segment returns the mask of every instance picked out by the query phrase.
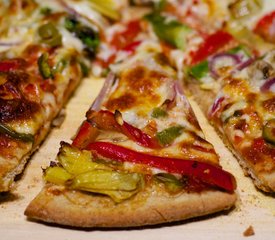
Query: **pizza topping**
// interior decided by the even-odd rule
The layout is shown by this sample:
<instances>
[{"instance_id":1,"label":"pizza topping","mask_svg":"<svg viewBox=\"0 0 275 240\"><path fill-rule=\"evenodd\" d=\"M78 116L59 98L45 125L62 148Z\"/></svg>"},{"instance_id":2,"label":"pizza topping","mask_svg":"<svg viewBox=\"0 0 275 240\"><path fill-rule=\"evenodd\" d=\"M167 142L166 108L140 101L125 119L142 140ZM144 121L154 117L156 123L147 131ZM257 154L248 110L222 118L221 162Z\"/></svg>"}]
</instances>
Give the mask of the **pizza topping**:
<instances>
[{"instance_id":1,"label":"pizza topping","mask_svg":"<svg viewBox=\"0 0 275 240\"><path fill-rule=\"evenodd\" d=\"M43 53L38 59L38 60L37 64L38 62L39 71L43 78L46 79L51 78L53 77L52 70L48 62L48 57L49 57L48 53Z\"/></svg>"},{"instance_id":2,"label":"pizza topping","mask_svg":"<svg viewBox=\"0 0 275 240\"><path fill-rule=\"evenodd\" d=\"M235 66L241 62L241 60L237 55L229 53L219 53L221 54L217 54L212 57L211 58L209 62L209 68L212 76L217 79L217 78L221 76L220 70L222 69L222 70L226 67L231 66Z\"/></svg>"},{"instance_id":3,"label":"pizza topping","mask_svg":"<svg viewBox=\"0 0 275 240\"><path fill-rule=\"evenodd\" d=\"M54 183L58 185L65 185L66 182L72 178L72 175L65 170L64 168L56 166L52 166L47 168L44 173L44 180L48 182Z\"/></svg>"},{"instance_id":4,"label":"pizza topping","mask_svg":"<svg viewBox=\"0 0 275 240\"><path fill-rule=\"evenodd\" d=\"M100 41L99 38L98 33L91 28L87 26L84 25L77 20L73 17L67 17L65 20L65 27L69 32L73 33L76 37L80 39L81 41L86 47L85 49L91 57L95 57L94 56L99 46Z\"/></svg>"},{"instance_id":5,"label":"pizza topping","mask_svg":"<svg viewBox=\"0 0 275 240\"><path fill-rule=\"evenodd\" d=\"M120 132L124 134L128 137L144 147L155 148L161 147L160 146L156 140L156 139L150 136L139 129L131 125L123 120L120 112L116 110L114 114L111 112L102 110L98 112L93 111L89 111L87 114L87 118L90 123L97 128L100 129L115 131Z\"/></svg>"},{"instance_id":6,"label":"pizza topping","mask_svg":"<svg viewBox=\"0 0 275 240\"><path fill-rule=\"evenodd\" d=\"M159 182L164 183L165 187L167 188L168 192L173 193L177 193L182 190L183 186L182 182L176 177L172 174L164 173L159 173L154 175L154 178L158 180Z\"/></svg>"},{"instance_id":7,"label":"pizza topping","mask_svg":"<svg viewBox=\"0 0 275 240\"><path fill-rule=\"evenodd\" d=\"M228 33L221 30L220 30L216 32L206 37L206 38L203 43L201 43L196 51L190 53L192 60L191 65L193 65L198 63L204 60L209 56L215 53L230 43L233 39L233 37Z\"/></svg>"},{"instance_id":8,"label":"pizza topping","mask_svg":"<svg viewBox=\"0 0 275 240\"><path fill-rule=\"evenodd\" d=\"M257 24L254 30L254 32L258 34L266 40L272 43L275 43L275 36L274 27L275 15L275 11L272 12L262 18Z\"/></svg>"},{"instance_id":9,"label":"pizza topping","mask_svg":"<svg viewBox=\"0 0 275 240\"><path fill-rule=\"evenodd\" d=\"M260 10L262 5L262 1L260 0L236 0L236 1L229 5L229 9L232 16L237 19L243 18L251 15L254 14Z\"/></svg>"},{"instance_id":10,"label":"pizza topping","mask_svg":"<svg viewBox=\"0 0 275 240\"><path fill-rule=\"evenodd\" d=\"M227 172L216 166L206 163L193 160L178 159L174 158L160 157L146 154L134 151L124 147L105 142L94 142L87 145L86 149L91 151L94 156L99 157L103 157L109 159L115 160L121 162L130 162L134 163L143 164L163 170L172 173L190 176L198 178L201 181L212 186L218 187L222 189L230 192L234 191L236 186L234 178L231 174Z\"/></svg>"},{"instance_id":11,"label":"pizza topping","mask_svg":"<svg viewBox=\"0 0 275 240\"><path fill-rule=\"evenodd\" d=\"M107 165L91 161L92 157L90 152L84 150L82 151L64 142L61 142L61 147L60 149L57 157L58 161L67 172L74 175L77 175L81 173L99 169L103 170L107 170L111 169Z\"/></svg>"},{"instance_id":12,"label":"pizza topping","mask_svg":"<svg viewBox=\"0 0 275 240\"><path fill-rule=\"evenodd\" d=\"M114 170L106 164L92 161L92 157L90 152L85 150L81 151L74 147L73 147L66 143L62 142L60 150L57 158L59 162L47 168L44 173L44 179L48 182L60 185L63 185L70 189L80 190L107 195L112 198L116 202L120 202L136 194L142 185L143 179L143 175L136 173L131 173Z\"/></svg>"},{"instance_id":13,"label":"pizza topping","mask_svg":"<svg viewBox=\"0 0 275 240\"><path fill-rule=\"evenodd\" d=\"M275 119L269 119L271 120L267 121L263 128L263 138L268 142L274 145L275 145Z\"/></svg>"},{"instance_id":14,"label":"pizza topping","mask_svg":"<svg viewBox=\"0 0 275 240\"><path fill-rule=\"evenodd\" d=\"M19 133L15 131L6 125L2 123L0 123L0 133L6 134L15 139L20 140L26 142L34 142L34 136L31 134Z\"/></svg>"},{"instance_id":15,"label":"pizza topping","mask_svg":"<svg viewBox=\"0 0 275 240\"><path fill-rule=\"evenodd\" d=\"M26 62L22 59L18 59L14 58L16 59L9 59L1 60L0 63L0 72L6 72L16 70L22 67L25 63Z\"/></svg>"},{"instance_id":16,"label":"pizza topping","mask_svg":"<svg viewBox=\"0 0 275 240\"><path fill-rule=\"evenodd\" d=\"M157 107L153 109L151 116L154 118L162 118L168 116L167 110L166 112L163 108L159 107Z\"/></svg>"},{"instance_id":17,"label":"pizza topping","mask_svg":"<svg viewBox=\"0 0 275 240\"><path fill-rule=\"evenodd\" d=\"M158 14L154 13L149 15L145 17L153 26L154 31L157 36L163 41L168 43L177 48L184 50L186 46L187 36L191 34L192 33L192 29L185 25L175 20L168 21L166 18Z\"/></svg>"},{"instance_id":18,"label":"pizza topping","mask_svg":"<svg viewBox=\"0 0 275 240\"><path fill-rule=\"evenodd\" d=\"M170 145L175 139L181 135L184 128L180 125L176 125L178 126L172 126L157 133L156 136L156 137L161 145L164 146Z\"/></svg>"},{"instance_id":19,"label":"pizza topping","mask_svg":"<svg viewBox=\"0 0 275 240\"><path fill-rule=\"evenodd\" d=\"M100 92L97 97L93 103L91 107L91 109L95 111L99 111L101 106L104 99L109 93L113 84L114 84L115 80L115 75L111 71L107 76L103 86L100 91Z\"/></svg>"},{"instance_id":20,"label":"pizza topping","mask_svg":"<svg viewBox=\"0 0 275 240\"><path fill-rule=\"evenodd\" d=\"M99 133L98 129L90 124L88 121L84 121L80 127L77 134L73 140L72 145L81 149L85 148L89 143L95 140Z\"/></svg>"},{"instance_id":21,"label":"pizza topping","mask_svg":"<svg viewBox=\"0 0 275 240\"><path fill-rule=\"evenodd\" d=\"M51 47L56 47L61 45L62 43L62 37L60 33L59 33L57 29L53 24L53 23L50 22L43 25L38 28L38 33L40 37L42 42Z\"/></svg>"},{"instance_id":22,"label":"pizza topping","mask_svg":"<svg viewBox=\"0 0 275 240\"><path fill-rule=\"evenodd\" d=\"M269 92L267 91L275 92L275 77L270 79L269 79L265 81L263 85L261 86L260 90L263 92Z\"/></svg>"},{"instance_id":23,"label":"pizza topping","mask_svg":"<svg viewBox=\"0 0 275 240\"><path fill-rule=\"evenodd\" d=\"M91 0L89 1L92 7L97 11L103 15L110 18L114 20L118 20L120 16L119 15L118 11L115 10L115 2L112 0L103 0L105 1L97 0Z\"/></svg>"}]
</instances>

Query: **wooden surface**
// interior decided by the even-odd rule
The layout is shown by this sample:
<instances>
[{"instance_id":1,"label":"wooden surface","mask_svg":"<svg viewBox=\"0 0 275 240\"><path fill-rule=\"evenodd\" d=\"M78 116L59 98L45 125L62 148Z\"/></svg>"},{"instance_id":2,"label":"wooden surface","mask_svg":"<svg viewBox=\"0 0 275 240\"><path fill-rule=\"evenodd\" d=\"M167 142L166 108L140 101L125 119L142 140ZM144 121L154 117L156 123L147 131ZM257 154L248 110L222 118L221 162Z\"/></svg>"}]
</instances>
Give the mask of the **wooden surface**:
<instances>
[{"instance_id":1,"label":"wooden surface","mask_svg":"<svg viewBox=\"0 0 275 240\"><path fill-rule=\"evenodd\" d=\"M221 163L225 169L231 171L237 179L238 187L238 191L240 198L235 209L228 212L188 221L167 226L160 226L152 228L124 230L109 230L91 229L87 230L63 228L55 225L48 225L28 220L23 214L25 208L40 190L43 185L41 167L46 167L50 161L55 159L59 146L61 140L69 141L84 118L86 111L102 86L103 81L98 79L85 79L69 102L66 108L66 118L61 128L53 129L41 147L39 151L34 154L24 173L16 183L12 193L0 196L0 240L25 239L38 239L36 240L53 239L63 240L71 239L80 240L85 239L94 240L106 239L110 240L115 239L120 240L129 239L133 240L138 239L169 239L174 240L181 239L224 239L245 239L243 232L251 225L256 233L248 239L275 239L275 195L271 196L265 195L255 189L250 179L244 176L236 160L232 155L225 147L214 131L212 127L208 125L205 119L195 103L191 100L192 105L199 120L206 134L207 139L214 144L216 150L221 157Z\"/></svg>"}]
</instances>

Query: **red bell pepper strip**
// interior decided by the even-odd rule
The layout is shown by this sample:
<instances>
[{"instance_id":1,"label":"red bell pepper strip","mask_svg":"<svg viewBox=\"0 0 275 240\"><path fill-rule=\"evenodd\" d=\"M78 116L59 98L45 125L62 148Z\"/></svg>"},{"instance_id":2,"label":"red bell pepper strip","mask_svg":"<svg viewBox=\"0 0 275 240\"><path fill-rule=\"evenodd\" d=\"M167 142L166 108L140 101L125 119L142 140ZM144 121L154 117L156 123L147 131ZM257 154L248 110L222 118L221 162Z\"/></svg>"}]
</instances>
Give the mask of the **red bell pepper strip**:
<instances>
[{"instance_id":1,"label":"red bell pepper strip","mask_svg":"<svg viewBox=\"0 0 275 240\"><path fill-rule=\"evenodd\" d=\"M275 11L274 11L270 13L269 13L259 20L255 28L254 27L254 32L262 37L266 40L272 43L275 43Z\"/></svg>"},{"instance_id":2,"label":"red bell pepper strip","mask_svg":"<svg viewBox=\"0 0 275 240\"><path fill-rule=\"evenodd\" d=\"M160 169L164 170L170 173L175 173L194 177L207 184L213 186L218 187L224 190L229 192L233 192L236 187L236 183L234 177L229 173L216 166L206 163L193 160L180 159L155 156L142 153L131 150L127 148L110 143L106 142L93 142L88 145L85 149L91 151L94 156L99 157L103 157L121 162L130 162L139 164L143 164Z\"/></svg>"},{"instance_id":3,"label":"red bell pepper strip","mask_svg":"<svg viewBox=\"0 0 275 240\"><path fill-rule=\"evenodd\" d=\"M190 53L191 57L191 65L197 64L198 63L204 60L211 55L215 53L226 45L231 41L233 40L233 37L228 33L221 30L209 35L208 35L204 41L195 52L192 52Z\"/></svg>"},{"instance_id":4,"label":"red bell pepper strip","mask_svg":"<svg viewBox=\"0 0 275 240\"><path fill-rule=\"evenodd\" d=\"M139 33L141 30L141 28L140 21L132 21L127 24L126 29L125 31L116 33L113 38L111 42L112 46L113 46L118 50L122 49L128 46L129 46L129 44L133 43L136 37Z\"/></svg>"},{"instance_id":5,"label":"red bell pepper strip","mask_svg":"<svg viewBox=\"0 0 275 240\"><path fill-rule=\"evenodd\" d=\"M98 129L90 124L89 122L85 121L84 121L79 129L78 133L77 134L73 140L72 145L81 149L83 149L91 142L95 140L98 135Z\"/></svg>"},{"instance_id":6,"label":"red bell pepper strip","mask_svg":"<svg viewBox=\"0 0 275 240\"><path fill-rule=\"evenodd\" d=\"M22 66L23 60L19 59L8 59L0 61L0 72L6 72L10 71L15 70Z\"/></svg>"},{"instance_id":7,"label":"red bell pepper strip","mask_svg":"<svg viewBox=\"0 0 275 240\"><path fill-rule=\"evenodd\" d=\"M161 146L160 145L156 139L147 134L143 132L139 129L131 125L124 121L123 120L119 111L116 111L115 115L111 112L106 110L100 110L99 112L91 111L87 113L87 118L90 123L99 129L109 130L114 131L120 132L127 136L129 138L141 145L145 147L152 148L158 148ZM119 117L121 121L119 124L118 119Z\"/></svg>"}]
</instances>

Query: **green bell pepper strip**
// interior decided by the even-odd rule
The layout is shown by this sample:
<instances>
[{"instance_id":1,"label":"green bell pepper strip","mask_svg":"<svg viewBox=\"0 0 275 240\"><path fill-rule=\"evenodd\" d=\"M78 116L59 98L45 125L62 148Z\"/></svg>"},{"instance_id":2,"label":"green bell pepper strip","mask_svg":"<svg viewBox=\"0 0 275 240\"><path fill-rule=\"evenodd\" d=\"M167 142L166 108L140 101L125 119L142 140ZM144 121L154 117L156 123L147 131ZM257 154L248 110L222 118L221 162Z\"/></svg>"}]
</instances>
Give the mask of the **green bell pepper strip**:
<instances>
[{"instance_id":1,"label":"green bell pepper strip","mask_svg":"<svg viewBox=\"0 0 275 240\"><path fill-rule=\"evenodd\" d=\"M175 47L180 49L184 51L186 43L186 38L192 31L192 29L185 25L179 22L174 20L167 22L165 17L155 13L156 14L150 14L145 16L145 19L149 21L152 25L155 33L160 39Z\"/></svg>"},{"instance_id":2,"label":"green bell pepper strip","mask_svg":"<svg viewBox=\"0 0 275 240\"><path fill-rule=\"evenodd\" d=\"M0 133L6 134L15 139L24 141L25 142L32 142L33 144L34 140L34 136L31 134L19 133L15 131L9 127L2 123L0 123Z\"/></svg>"}]
</instances>

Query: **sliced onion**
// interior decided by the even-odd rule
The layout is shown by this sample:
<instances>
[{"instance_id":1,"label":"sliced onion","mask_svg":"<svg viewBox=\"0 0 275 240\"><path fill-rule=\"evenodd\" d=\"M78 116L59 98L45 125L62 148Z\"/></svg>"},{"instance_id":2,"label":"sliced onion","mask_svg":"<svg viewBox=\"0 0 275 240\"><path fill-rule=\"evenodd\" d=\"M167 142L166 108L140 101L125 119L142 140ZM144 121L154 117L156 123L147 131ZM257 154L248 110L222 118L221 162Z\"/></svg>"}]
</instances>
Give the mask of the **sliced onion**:
<instances>
[{"instance_id":1,"label":"sliced onion","mask_svg":"<svg viewBox=\"0 0 275 240\"><path fill-rule=\"evenodd\" d=\"M275 84L275 77L273 78L271 78L265 81L265 83L261 86L260 90L263 92L267 92L271 90L271 89Z\"/></svg>"},{"instance_id":2,"label":"sliced onion","mask_svg":"<svg viewBox=\"0 0 275 240\"><path fill-rule=\"evenodd\" d=\"M221 54L217 54L210 58L209 63L209 67L211 75L215 78L221 77L217 71L216 67L217 63L223 59L225 60L229 60L233 62L233 66L237 65L237 64L241 63L241 60L239 56L234 54L226 53L219 53Z\"/></svg>"},{"instance_id":3,"label":"sliced onion","mask_svg":"<svg viewBox=\"0 0 275 240\"><path fill-rule=\"evenodd\" d=\"M102 88L99 94L91 106L90 109L95 111L99 111L101 107L103 101L106 95L108 95L115 80L115 74L112 72L110 72L106 78L106 79Z\"/></svg>"},{"instance_id":4,"label":"sliced onion","mask_svg":"<svg viewBox=\"0 0 275 240\"><path fill-rule=\"evenodd\" d=\"M213 104L209 113L210 118L211 117L214 116L216 112L220 109L221 105L225 99L225 97L221 97L217 98Z\"/></svg>"},{"instance_id":5,"label":"sliced onion","mask_svg":"<svg viewBox=\"0 0 275 240\"><path fill-rule=\"evenodd\" d=\"M247 59L247 60L243 62L238 65L237 70L241 71L242 70L247 67L253 63L255 59L254 58L251 58Z\"/></svg>"}]
</instances>

